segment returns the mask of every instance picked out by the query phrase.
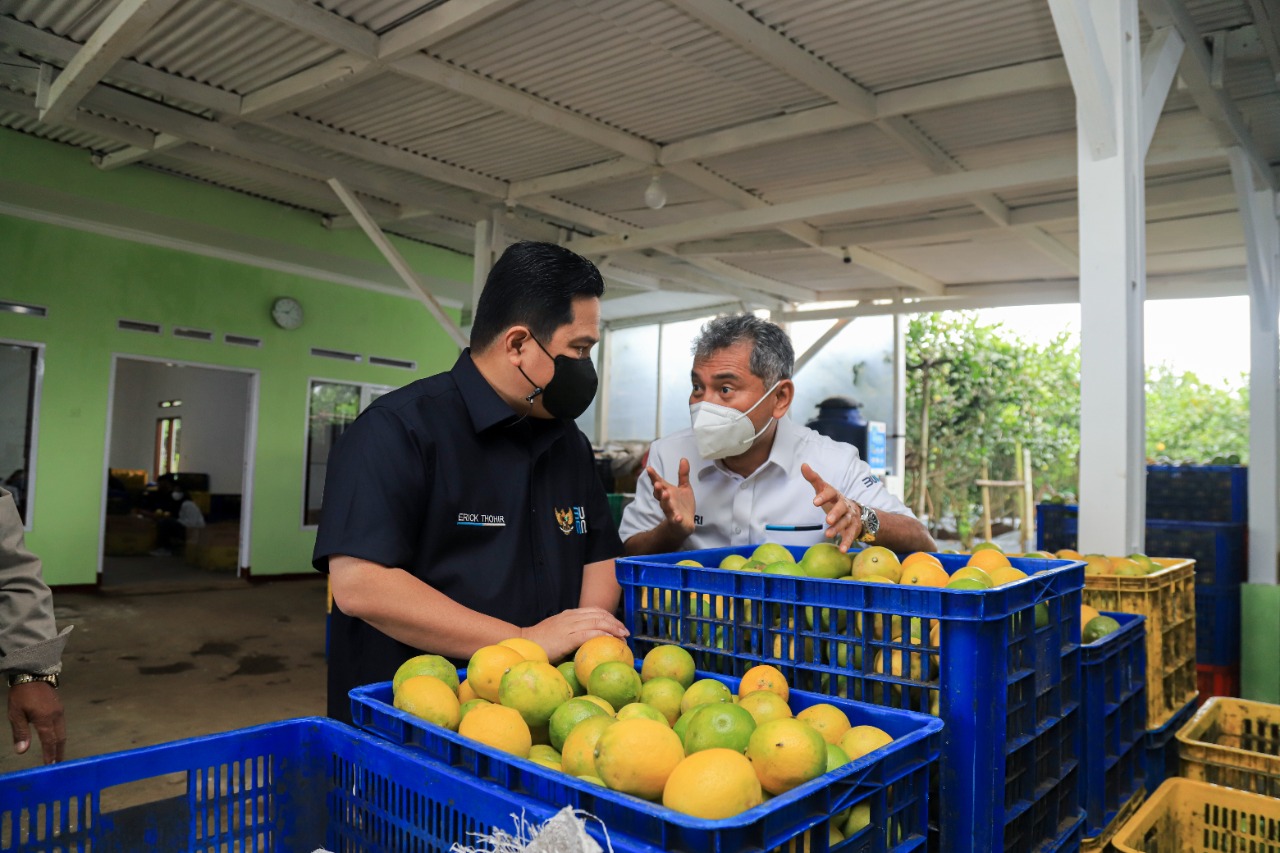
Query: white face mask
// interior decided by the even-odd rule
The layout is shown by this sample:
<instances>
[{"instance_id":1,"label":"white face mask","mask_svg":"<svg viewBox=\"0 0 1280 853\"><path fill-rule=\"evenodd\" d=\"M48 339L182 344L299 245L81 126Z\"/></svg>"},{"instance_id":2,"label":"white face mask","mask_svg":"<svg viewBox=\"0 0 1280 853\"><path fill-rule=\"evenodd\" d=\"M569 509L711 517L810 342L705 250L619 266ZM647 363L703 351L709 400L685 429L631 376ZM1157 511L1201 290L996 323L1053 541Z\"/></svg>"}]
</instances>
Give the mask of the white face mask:
<instances>
[{"instance_id":1,"label":"white face mask","mask_svg":"<svg viewBox=\"0 0 1280 853\"><path fill-rule=\"evenodd\" d=\"M764 433L772 422L772 416L758 432L753 431L753 425L747 415L763 402L779 385L780 381L769 388L757 403L745 412L722 405L706 402L695 403L690 406L691 420L699 452L704 459L716 460L739 455L747 451L758 437Z\"/></svg>"}]
</instances>

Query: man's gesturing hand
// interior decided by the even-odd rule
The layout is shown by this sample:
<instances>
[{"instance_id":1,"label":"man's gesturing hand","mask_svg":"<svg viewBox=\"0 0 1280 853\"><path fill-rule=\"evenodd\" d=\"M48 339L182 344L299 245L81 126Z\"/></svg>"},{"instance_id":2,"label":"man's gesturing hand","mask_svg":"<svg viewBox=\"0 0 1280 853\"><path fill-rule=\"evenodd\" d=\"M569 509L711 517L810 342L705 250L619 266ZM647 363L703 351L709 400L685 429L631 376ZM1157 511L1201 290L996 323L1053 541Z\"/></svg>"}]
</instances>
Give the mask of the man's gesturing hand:
<instances>
[{"instance_id":1,"label":"man's gesturing hand","mask_svg":"<svg viewBox=\"0 0 1280 853\"><path fill-rule=\"evenodd\" d=\"M44 764L51 764L62 760L66 741L66 732L62 705L56 691L51 685L41 682L31 682L9 687L8 715L13 735L14 749L17 754L24 754L31 744L31 731L33 727L40 741Z\"/></svg>"},{"instance_id":2,"label":"man's gesturing hand","mask_svg":"<svg viewBox=\"0 0 1280 853\"><path fill-rule=\"evenodd\" d=\"M827 513L825 521L828 527L825 536L829 538L836 538L839 549L843 552L847 552L850 546L862 532L861 507L858 503L844 496L833 487L824 481L821 476L806 463L802 465L801 473L815 489L814 505L820 507Z\"/></svg>"},{"instance_id":3,"label":"man's gesturing hand","mask_svg":"<svg viewBox=\"0 0 1280 853\"><path fill-rule=\"evenodd\" d=\"M535 642L543 648L553 662L566 657L576 651L586 641L598 636L606 635L622 638L629 636L629 630L610 613L598 607L586 607L567 610L546 619L533 626L520 630L521 637Z\"/></svg>"},{"instance_id":4,"label":"man's gesturing hand","mask_svg":"<svg viewBox=\"0 0 1280 853\"><path fill-rule=\"evenodd\" d=\"M693 533L695 525L694 518L696 509L694 494L689 482L690 463L683 457L679 462L677 483L673 485L660 477L652 466L648 466L646 470L653 484L653 494L663 510L667 524L678 527L685 537Z\"/></svg>"}]
</instances>

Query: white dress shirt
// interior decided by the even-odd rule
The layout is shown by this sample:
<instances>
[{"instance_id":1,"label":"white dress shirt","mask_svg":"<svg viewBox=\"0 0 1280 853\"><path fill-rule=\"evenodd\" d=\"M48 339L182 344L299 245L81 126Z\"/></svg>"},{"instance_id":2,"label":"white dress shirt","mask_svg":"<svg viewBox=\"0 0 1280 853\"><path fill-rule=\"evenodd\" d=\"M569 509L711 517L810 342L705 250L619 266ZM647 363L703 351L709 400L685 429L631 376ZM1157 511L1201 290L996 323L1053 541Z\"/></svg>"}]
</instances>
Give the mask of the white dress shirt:
<instances>
[{"instance_id":1,"label":"white dress shirt","mask_svg":"<svg viewBox=\"0 0 1280 853\"><path fill-rule=\"evenodd\" d=\"M804 462L844 496L881 511L914 517L913 513L884 487L852 445L833 440L784 416L778 423L768 460L747 478L730 471L722 462L705 460L699 455L692 428L653 441L647 462L666 481L676 484L681 457L690 460L690 483L695 496L695 529L686 541L683 551L774 542L785 545L806 546L825 541L825 512L813 504L815 490L800 472ZM624 542L633 535L655 528L664 520L663 510L653 495L653 483L647 472L642 471L637 483L635 500L625 508L618 532Z\"/></svg>"}]
</instances>

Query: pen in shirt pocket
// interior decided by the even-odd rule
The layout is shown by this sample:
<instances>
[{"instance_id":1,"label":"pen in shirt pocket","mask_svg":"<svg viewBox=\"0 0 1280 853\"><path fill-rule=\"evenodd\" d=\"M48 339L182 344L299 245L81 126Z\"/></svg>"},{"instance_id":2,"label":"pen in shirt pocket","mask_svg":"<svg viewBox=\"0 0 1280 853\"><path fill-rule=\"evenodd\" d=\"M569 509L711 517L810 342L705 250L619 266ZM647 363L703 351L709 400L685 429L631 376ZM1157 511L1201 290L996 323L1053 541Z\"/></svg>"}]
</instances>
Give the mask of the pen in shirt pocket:
<instances>
[{"instance_id":1,"label":"pen in shirt pocket","mask_svg":"<svg viewBox=\"0 0 1280 853\"><path fill-rule=\"evenodd\" d=\"M818 531L823 530L825 526L821 524L794 525L767 524L763 529L774 531L790 531L794 532L805 531Z\"/></svg>"}]
</instances>

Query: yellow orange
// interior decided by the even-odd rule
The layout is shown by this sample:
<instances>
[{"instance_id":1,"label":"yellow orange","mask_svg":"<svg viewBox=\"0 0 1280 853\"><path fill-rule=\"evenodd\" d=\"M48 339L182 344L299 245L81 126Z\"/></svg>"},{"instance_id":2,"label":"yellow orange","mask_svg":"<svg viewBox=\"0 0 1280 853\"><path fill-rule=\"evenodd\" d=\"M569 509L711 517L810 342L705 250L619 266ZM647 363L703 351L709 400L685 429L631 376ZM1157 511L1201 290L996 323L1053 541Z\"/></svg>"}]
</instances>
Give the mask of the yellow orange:
<instances>
[{"instance_id":1,"label":"yellow orange","mask_svg":"<svg viewBox=\"0 0 1280 853\"><path fill-rule=\"evenodd\" d=\"M574 658L575 673L580 684L586 687L590 682L590 675L598 664L608 661L618 661L634 666L634 656L624 640L610 636L599 636L586 641L576 652Z\"/></svg>"},{"instance_id":2,"label":"yellow orange","mask_svg":"<svg viewBox=\"0 0 1280 853\"><path fill-rule=\"evenodd\" d=\"M790 718L792 713L787 701L771 690L757 690L740 698L738 704L750 713L758 725L774 720Z\"/></svg>"},{"instance_id":3,"label":"yellow orange","mask_svg":"<svg viewBox=\"0 0 1280 853\"><path fill-rule=\"evenodd\" d=\"M695 663L690 653L681 647L672 645L660 645L650 650L644 657L640 675L643 683L655 678L663 677L673 679L686 689L693 683L695 676Z\"/></svg>"},{"instance_id":4,"label":"yellow orange","mask_svg":"<svg viewBox=\"0 0 1280 853\"><path fill-rule=\"evenodd\" d=\"M839 746L844 750L851 760L856 760L892 742L893 738L877 727L864 725L853 727L842 736Z\"/></svg>"},{"instance_id":5,"label":"yellow orange","mask_svg":"<svg viewBox=\"0 0 1280 853\"><path fill-rule=\"evenodd\" d=\"M976 551L970 557L966 565L970 567L976 567L988 573L996 569L1010 567L1011 565L1007 557L998 550L991 548Z\"/></svg>"},{"instance_id":6,"label":"yellow orange","mask_svg":"<svg viewBox=\"0 0 1280 853\"><path fill-rule=\"evenodd\" d=\"M435 676L422 675L410 677L394 692L393 706L438 726L451 730L457 730L460 716L460 704L450 685Z\"/></svg>"},{"instance_id":7,"label":"yellow orange","mask_svg":"<svg viewBox=\"0 0 1280 853\"><path fill-rule=\"evenodd\" d=\"M473 692L479 697L498 703L500 685L503 675L514 666L525 660L517 651L506 646L493 645L480 648L473 655L468 663L467 679Z\"/></svg>"},{"instance_id":8,"label":"yellow orange","mask_svg":"<svg viewBox=\"0 0 1280 853\"><path fill-rule=\"evenodd\" d=\"M594 755L597 774L611 789L655 801L661 797L668 778L685 756L680 739L669 726L649 719L635 718L618 722L604 729L597 742Z\"/></svg>"},{"instance_id":9,"label":"yellow orange","mask_svg":"<svg viewBox=\"0 0 1280 853\"><path fill-rule=\"evenodd\" d=\"M774 795L782 794L825 773L827 762L827 742L813 727L801 720L787 718L773 720L757 727L748 744L746 755L750 760L763 789Z\"/></svg>"},{"instance_id":10,"label":"yellow orange","mask_svg":"<svg viewBox=\"0 0 1280 853\"><path fill-rule=\"evenodd\" d=\"M806 722L822 735L828 744L838 744L841 737L851 726L849 719L843 711L833 705L826 703L819 703L806 708L795 715L796 719Z\"/></svg>"},{"instance_id":11,"label":"yellow orange","mask_svg":"<svg viewBox=\"0 0 1280 853\"><path fill-rule=\"evenodd\" d=\"M422 675L430 675L438 678L451 688L456 694L459 684L456 668L445 658L439 655L431 654L425 654L409 658L397 670L393 678L393 690L397 690L402 683L409 678Z\"/></svg>"},{"instance_id":12,"label":"yellow orange","mask_svg":"<svg viewBox=\"0 0 1280 853\"><path fill-rule=\"evenodd\" d=\"M528 726L517 710L499 705L482 705L472 709L461 722L458 728L459 734L498 749L523 758L528 756L533 740Z\"/></svg>"},{"instance_id":13,"label":"yellow orange","mask_svg":"<svg viewBox=\"0 0 1280 853\"><path fill-rule=\"evenodd\" d=\"M951 575L951 580L972 579L984 584L988 588L992 588L994 585L990 575L987 571L977 566L969 565L958 570ZM984 553L997 553L993 551L985 551Z\"/></svg>"},{"instance_id":14,"label":"yellow orange","mask_svg":"<svg viewBox=\"0 0 1280 853\"><path fill-rule=\"evenodd\" d=\"M1096 609L1088 605L1081 605L1081 623L1082 628L1088 624L1093 618L1097 618L1100 614Z\"/></svg>"},{"instance_id":15,"label":"yellow orange","mask_svg":"<svg viewBox=\"0 0 1280 853\"><path fill-rule=\"evenodd\" d=\"M935 560L931 562L923 560L918 560L912 563L904 563L900 584L942 588L949 582L950 577L942 566ZM916 552L932 557L925 552Z\"/></svg>"},{"instance_id":16,"label":"yellow orange","mask_svg":"<svg viewBox=\"0 0 1280 853\"><path fill-rule=\"evenodd\" d=\"M742 697L758 690L768 690L780 696L785 702L789 697L789 686L782 672L775 667L765 664L761 664L748 669L742 676L738 690L738 696Z\"/></svg>"},{"instance_id":17,"label":"yellow orange","mask_svg":"<svg viewBox=\"0 0 1280 853\"><path fill-rule=\"evenodd\" d=\"M514 637L500 641L499 645L506 646L515 650L527 660L539 661L545 663L549 663L549 657L547 653L540 645L533 641L520 637Z\"/></svg>"},{"instance_id":18,"label":"yellow orange","mask_svg":"<svg viewBox=\"0 0 1280 853\"><path fill-rule=\"evenodd\" d=\"M990 576L992 581L995 586L1001 586L1027 577L1026 573L1010 566L997 568L990 572Z\"/></svg>"},{"instance_id":19,"label":"yellow orange","mask_svg":"<svg viewBox=\"0 0 1280 853\"><path fill-rule=\"evenodd\" d=\"M663 805L676 811L698 818L712 820L729 818L760 804L763 799L762 787L750 760L742 753L723 748L713 748L698 752L683 759L671 773L666 782L662 796Z\"/></svg>"},{"instance_id":20,"label":"yellow orange","mask_svg":"<svg viewBox=\"0 0 1280 853\"><path fill-rule=\"evenodd\" d=\"M932 553L920 551L911 553L900 562L903 569L918 563L930 563L934 565L941 566L940 560Z\"/></svg>"},{"instance_id":21,"label":"yellow orange","mask_svg":"<svg viewBox=\"0 0 1280 853\"><path fill-rule=\"evenodd\" d=\"M516 709L530 727L546 725L556 708L573 698L573 690L561 673L547 662L525 659L513 666L500 678L499 699L502 705Z\"/></svg>"},{"instance_id":22,"label":"yellow orange","mask_svg":"<svg viewBox=\"0 0 1280 853\"><path fill-rule=\"evenodd\" d=\"M561 761L564 772L574 776L597 776L594 756L597 743L603 731L616 723L613 717L600 715L585 718L572 727L562 744L561 753Z\"/></svg>"},{"instance_id":23,"label":"yellow orange","mask_svg":"<svg viewBox=\"0 0 1280 853\"><path fill-rule=\"evenodd\" d=\"M472 688L468 680L463 680L459 685L457 694L460 704L474 699L483 698L478 696Z\"/></svg>"}]
</instances>

